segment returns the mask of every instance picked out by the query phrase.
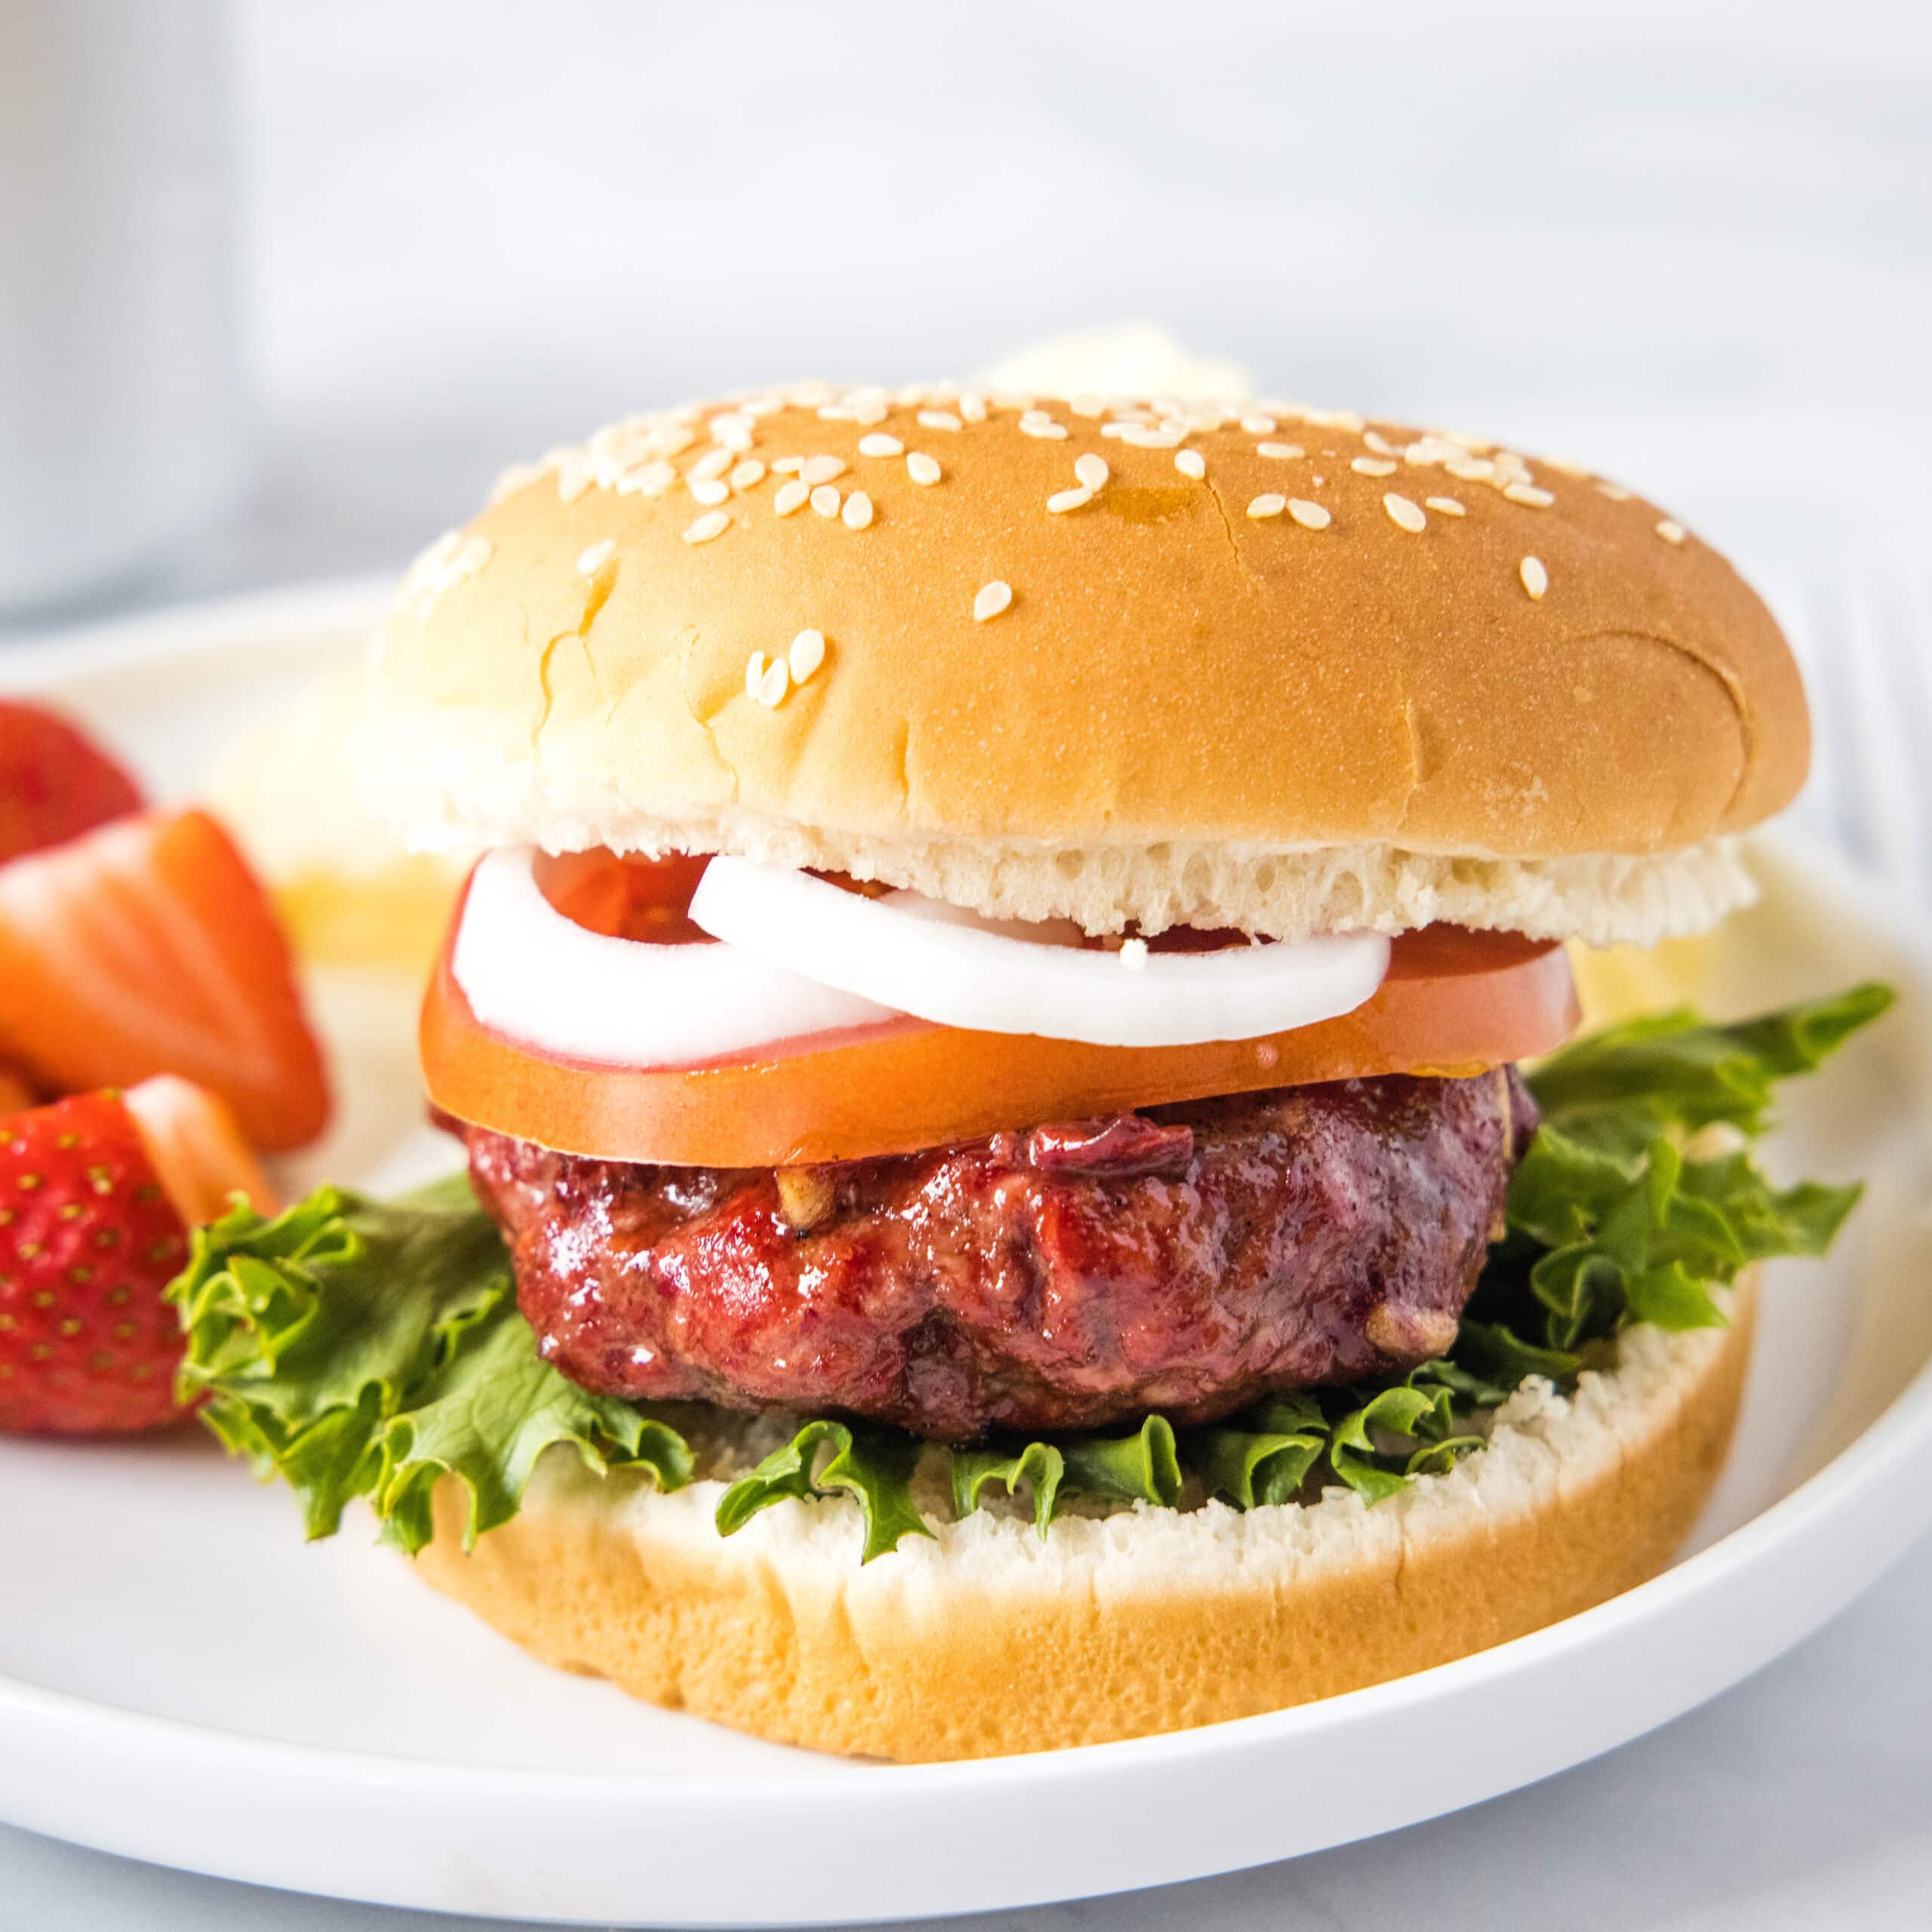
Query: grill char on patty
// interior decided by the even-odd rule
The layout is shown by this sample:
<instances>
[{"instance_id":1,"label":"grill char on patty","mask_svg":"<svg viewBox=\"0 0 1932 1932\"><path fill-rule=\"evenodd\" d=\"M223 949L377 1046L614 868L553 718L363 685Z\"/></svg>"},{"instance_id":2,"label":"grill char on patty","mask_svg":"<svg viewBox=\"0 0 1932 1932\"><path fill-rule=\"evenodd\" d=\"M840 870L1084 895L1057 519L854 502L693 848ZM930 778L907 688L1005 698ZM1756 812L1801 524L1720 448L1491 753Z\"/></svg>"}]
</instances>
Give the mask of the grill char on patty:
<instances>
[{"instance_id":1,"label":"grill char on patty","mask_svg":"<svg viewBox=\"0 0 1932 1932\"><path fill-rule=\"evenodd\" d=\"M1273 1392L1396 1374L1447 1347L1500 1220L1509 1174L1535 1128L1535 1107L1513 1068L1454 1080L1393 1075L1188 1103L906 1155L780 1172L651 1166L564 1155L481 1129L466 1132L474 1184L511 1246L520 1303L546 1359L586 1389L641 1401L694 1398L735 1410L802 1411L877 1420L936 1440L1097 1428L1158 1411L1178 1423L1214 1420Z\"/></svg>"}]
</instances>

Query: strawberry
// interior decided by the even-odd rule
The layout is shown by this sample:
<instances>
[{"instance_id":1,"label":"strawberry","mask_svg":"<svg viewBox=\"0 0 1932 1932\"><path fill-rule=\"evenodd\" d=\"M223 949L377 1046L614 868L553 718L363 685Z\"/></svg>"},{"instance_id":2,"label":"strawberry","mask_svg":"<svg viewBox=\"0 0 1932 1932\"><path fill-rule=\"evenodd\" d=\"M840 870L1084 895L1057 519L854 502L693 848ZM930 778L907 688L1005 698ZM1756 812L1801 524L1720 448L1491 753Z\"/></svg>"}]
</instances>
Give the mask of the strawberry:
<instances>
[{"instance_id":1,"label":"strawberry","mask_svg":"<svg viewBox=\"0 0 1932 1932\"><path fill-rule=\"evenodd\" d=\"M106 1091L73 1097L0 1121L0 1432L77 1435L139 1431L174 1419L173 1372L182 1348L177 1318L162 1292L187 1260L190 1221L236 1186L266 1211L274 1206L223 1104L180 1081L167 1081L122 1096Z\"/></svg>"},{"instance_id":2,"label":"strawberry","mask_svg":"<svg viewBox=\"0 0 1932 1932\"><path fill-rule=\"evenodd\" d=\"M125 771L68 721L38 706L14 700L0 700L0 862L54 844L140 808L143 801L136 784Z\"/></svg>"},{"instance_id":3,"label":"strawberry","mask_svg":"<svg viewBox=\"0 0 1932 1932\"><path fill-rule=\"evenodd\" d=\"M266 894L225 830L204 811L190 811L134 817L0 866L0 1056L46 1091L69 1094L131 1084L159 1072L179 1073L219 1094L232 1107L254 1146L276 1150L304 1144L321 1132L330 1108L319 1050L306 1019L287 943Z\"/></svg>"}]
</instances>

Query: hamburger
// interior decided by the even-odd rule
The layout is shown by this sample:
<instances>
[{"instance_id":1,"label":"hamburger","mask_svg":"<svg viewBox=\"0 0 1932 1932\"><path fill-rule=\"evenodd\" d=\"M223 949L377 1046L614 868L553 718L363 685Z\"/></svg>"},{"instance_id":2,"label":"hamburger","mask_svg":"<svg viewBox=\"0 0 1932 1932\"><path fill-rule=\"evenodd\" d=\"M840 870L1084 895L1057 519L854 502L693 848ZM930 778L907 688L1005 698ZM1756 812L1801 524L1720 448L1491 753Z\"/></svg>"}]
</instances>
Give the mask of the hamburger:
<instances>
[{"instance_id":1,"label":"hamburger","mask_svg":"<svg viewBox=\"0 0 1932 1932\"><path fill-rule=\"evenodd\" d=\"M371 649L357 757L369 799L417 850L483 849L429 984L420 1033L428 1099L467 1171L400 1202L328 1188L272 1220L238 1208L204 1234L175 1292L189 1339L182 1387L226 1443L291 1483L316 1535L360 1497L429 1580L549 1662L775 1740L906 1760L1049 1749L1230 1718L1375 1683L1534 1630L1654 1574L1684 1539L1723 1461L1749 1355L1755 1263L1826 1247L1857 1189L1767 1182L1749 1153L1774 1096L1885 1004L1870 986L1741 1023L1646 1014L1579 1040L1571 947L1649 946L1705 931L1752 897L1738 837L1792 797L1808 757L1804 694L1777 626L1723 558L1622 486L1482 441L1303 408L804 386L633 418L506 478L487 509L418 561Z\"/></svg>"}]
</instances>

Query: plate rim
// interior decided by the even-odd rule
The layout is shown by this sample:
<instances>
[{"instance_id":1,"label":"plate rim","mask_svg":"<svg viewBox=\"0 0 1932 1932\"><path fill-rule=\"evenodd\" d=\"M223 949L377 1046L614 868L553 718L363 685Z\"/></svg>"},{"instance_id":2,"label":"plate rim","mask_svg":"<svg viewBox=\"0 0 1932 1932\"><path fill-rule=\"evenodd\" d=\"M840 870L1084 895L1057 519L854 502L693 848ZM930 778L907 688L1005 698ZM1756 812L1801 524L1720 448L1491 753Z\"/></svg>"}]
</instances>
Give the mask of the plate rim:
<instances>
[{"instance_id":1,"label":"plate rim","mask_svg":"<svg viewBox=\"0 0 1932 1932\"><path fill-rule=\"evenodd\" d=\"M20 694L66 676L87 676L203 650L254 647L270 651L293 638L355 635L379 623L392 601L395 578L380 572L303 580L286 586L243 591L212 598L172 601L143 611L0 635L0 690Z\"/></svg>"},{"instance_id":2,"label":"plate rim","mask_svg":"<svg viewBox=\"0 0 1932 1932\"><path fill-rule=\"evenodd\" d=\"M448 1761L278 1738L151 1712L0 1675L0 1719L16 1744L15 1764L109 1748L164 1764L214 1759L214 1776L288 1797L328 1790L353 1805L378 1790L389 1804L518 1806L565 1799L599 1814L652 1807L666 1830L666 1808L688 1816L718 1805L738 1810L780 1796L802 1840L846 1823L852 1793L889 1786L925 1810L995 1796L1002 1804L1110 1790L1209 1761L1309 1753L1398 1716L1408 1721L1553 1670L1577 1654L1635 1638L1656 1620L1708 1607L1774 1572L1781 1557L1837 1527L1859 1528L1843 1564L1808 1579L1809 1593L1774 1633L1701 1672L1696 1694L1623 1723L1560 1764L1581 1762L1727 1689L1817 1627L1875 1580L1932 1524L1932 1489L1897 1479L1932 1444L1932 1358L1929 1358L1872 1420L1825 1464L1743 1524L1651 1581L1554 1625L1433 1669L1306 1705L1185 1730L1049 1752L935 1764L847 1767L852 1774L808 1781L760 1767L744 1777L680 1777L674 1770L577 1770ZM389 580L357 577L178 606L0 645L0 688L21 690L208 649L353 631L380 617ZM528 1900L453 1895L442 1881L368 1888L346 1875L278 1879L247 1857L159 1850L136 1822L109 1816L85 1829L45 1820L15 1776L0 1770L0 1803L29 1827L116 1851L257 1882L283 1883L398 1905L538 1915ZM1890 944L1932 1004L1932 921L1898 903L1880 881L1815 837L1781 827L1755 841ZM1158 1877L1124 1875L1106 1890L1174 1880L1291 1854L1277 1849L1175 1866ZM1084 1883L1072 1890L995 1887L945 1906L949 1911L1024 1903L1091 1890ZM1355 1835L1371 1835L1480 1801L1493 1789L1404 1807L1401 1817L1378 1817ZM896 1893L854 1914L848 1900L812 1922L903 1915L907 1901ZM814 1908L800 1889L787 1898L785 1924ZM1494 1787L1508 1789L1560 1767L1555 1763ZM582 1916L608 1923L608 1899ZM743 1915L686 1923L749 1923Z\"/></svg>"}]
</instances>

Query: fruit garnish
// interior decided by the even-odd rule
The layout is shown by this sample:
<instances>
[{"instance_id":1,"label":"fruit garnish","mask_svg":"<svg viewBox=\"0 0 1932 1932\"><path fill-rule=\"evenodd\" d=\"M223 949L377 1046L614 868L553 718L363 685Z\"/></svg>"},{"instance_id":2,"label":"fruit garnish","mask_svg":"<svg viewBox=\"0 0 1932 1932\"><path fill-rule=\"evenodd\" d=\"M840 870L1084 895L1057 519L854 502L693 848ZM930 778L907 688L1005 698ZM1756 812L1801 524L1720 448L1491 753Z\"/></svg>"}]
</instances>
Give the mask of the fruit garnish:
<instances>
[{"instance_id":1,"label":"fruit garnish","mask_svg":"<svg viewBox=\"0 0 1932 1932\"><path fill-rule=\"evenodd\" d=\"M0 867L0 1054L48 1091L75 1094L173 1072L198 1082L227 1102L254 1146L278 1151L314 1139L327 1120L330 1103L318 1048L306 1022L285 938L263 891L226 831L205 812L146 813Z\"/></svg>"},{"instance_id":2,"label":"fruit garnish","mask_svg":"<svg viewBox=\"0 0 1932 1932\"><path fill-rule=\"evenodd\" d=\"M217 1095L181 1078L171 1075L154 1077L127 1090L121 1097L137 1126L165 1192L190 1228L205 1225L227 1211L232 1194L242 1192L261 1214L275 1212L275 1196L230 1107Z\"/></svg>"},{"instance_id":3,"label":"fruit garnish","mask_svg":"<svg viewBox=\"0 0 1932 1932\"><path fill-rule=\"evenodd\" d=\"M171 1079L122 1094L97 1091L14 1115L0 1124L0 1432L70 1435L127 1432L174 1420L173 1374L183 1349L179 1323L162 1292L189 1257L189 1229L240 1192L261 1212L275 1205L225 1106L214 1097Z\"/></svg>"},{"instance_id":4,"label":"fruit garnish","mask_svg":"<svg viewBox=\"0 0 1932 1932\"><path fill-rule=\"evenodd\" d=\"M0 863L58 844L141 808L143 801L137 786L125 771L66 719L39 706L17 700L0 700Z\"/></svg>"}]
</instances>

